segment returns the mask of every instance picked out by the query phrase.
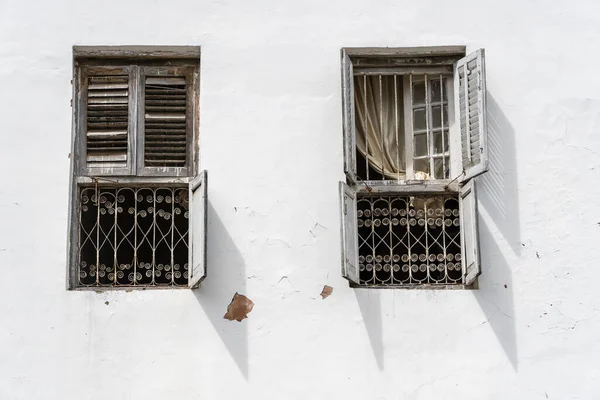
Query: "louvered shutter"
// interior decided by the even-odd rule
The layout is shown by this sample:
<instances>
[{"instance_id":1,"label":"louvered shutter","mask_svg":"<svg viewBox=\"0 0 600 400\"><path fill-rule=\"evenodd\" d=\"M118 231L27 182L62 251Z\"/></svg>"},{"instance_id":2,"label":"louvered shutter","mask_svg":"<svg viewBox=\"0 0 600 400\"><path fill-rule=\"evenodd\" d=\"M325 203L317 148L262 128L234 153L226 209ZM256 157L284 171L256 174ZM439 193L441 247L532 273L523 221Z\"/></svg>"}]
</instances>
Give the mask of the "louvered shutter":
<instances>
[{"instance_id":1,"label":"louvered shutter","mask_svg":"<svg viewBox=\"0 0 600 400\"><path fill-rule=\"evenodd\" d=\"M133 113L135 96L132 87L134 80L129 67L93 67L83 71L82 79L83 89L81 93L82 109L81 118L83 123L81 124L83 137L81 152L82 156L82 165L90 175L128 175L132 173L132 151Z\"/></svg>"},{"instance_id":2,"label":"louvered shutter","mask_svg":"<svg viewBox=\"0 0 600 400\"><path fill-rule=\"evenodd\" d=\"M191 213L190 217L191 247L191 267L189 273L189 288L197 288L199 284L206 276L207 248L207 186L208 182L207 173L204 169L201 173L190 182L190 191Z\"/></svg>"},{"instance_id":3,"label":"louvered shutter","mask_svg":"<svg viewBox=\"0 0 600 400\"><path fill-rule=\"evenodd\" d=\"M341 237L342 241L341 252L342 276L352 282L358 284L359 280L358 247L357 216L357 203L356 192L349 186L341 181L339 185L340 197L341 225Z\"/></svg>"},{"instance_id":4,"label":"louvered shutter","mask_svg":"<svg viewBox=\"0 0 600 400\"><path fill-rule=\"evenodd\" d=\"M142 93L142 110L139 123L142 128L138 148L138 163L141 167L141 175L154 175L187 176L191 163L191 133L194 129L193 109L194 105L193 86L193 69L185 67L144 67L141 79Z\"/></svg>"},{"instance_id":5,"label":"louvered shutter","mask_svg":"<svg viewBox=\"0 0 600 400\"><path fill-rule=\"evenodd\" d=\"M468 181L460 190L459 197L460 220L461 232L462 264L463 273L465 277L465 284L469 285L473 284L475 280L481 273L479 246L477 201L475 179Z\"/></svg>"},{"instance_id":6,"label":"louvered shutter","mask_svg":"<svg viewBox=\"0 0 600 400\"><path fill-rule=\"evenodd\" d=\"M342 100L343 122L343 137L344 141L343 145L344 153L344 171L347 177L351 182L356 183L356 148L355 125L354 85L354 77L352 61L346 51L342 49L341 55L342 73Z\"/></svg>"},{"instance_id":7,"label":"louvered shutter","mask_svg":"<svg viewBox=\"0 0 600 400\"><path fill-rule=\"evenodd\" d=\"M488 170L488 153L486 111L486 86L484 49L480 49L457 61L455 66L454 77L455 91L458 95L458 101L456 101L456 115L458 115L460 136L462 165L464 173L460 180L464 182Z\"/></svg>"}]
</instances>

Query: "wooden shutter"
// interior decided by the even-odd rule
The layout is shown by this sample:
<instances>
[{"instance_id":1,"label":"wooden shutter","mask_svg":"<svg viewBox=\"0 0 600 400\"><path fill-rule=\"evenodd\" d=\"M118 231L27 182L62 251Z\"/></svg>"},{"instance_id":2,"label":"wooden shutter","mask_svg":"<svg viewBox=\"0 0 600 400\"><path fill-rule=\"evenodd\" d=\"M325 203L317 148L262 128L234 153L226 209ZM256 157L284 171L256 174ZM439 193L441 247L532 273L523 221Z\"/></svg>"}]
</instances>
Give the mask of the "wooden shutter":
<instances>
[{"instance_id":1,"label":"wooden shutter","mask_svg":"<svg viewBox=\"0 0 600 400\"><path fill-rule=\"evenodd\" d=\"M141 79L142 95L142 109L140 115L141 136L138 147L138 165L142 166L141 175L154 175L187 176L191 163L191 140L194 127L193 69L186 67L170 67L144 67Z\"/></svg>"},{"instance_id":2,"label":"wooden shutter","mask_svg":"<svg viewBox=\"0 0 600 400\"><path fill-rule=\"evenodd\" d=\"M341 233L342 243L341 250L342 276L352 282L358 284L359 280L358 247L357 216L357 203L356 192L349 186L343 182L340 182L340 199L341 221Z\"/></svg>"},{"instance_id":3,"label":"wooden shutter","mask_svg":"<svg viewBox=\"0 0 600 400\"><path fill-rule=\"evenodd\" d=\"M132 147L133 125L134 121L133 114L135 108L134 81L130 67L91 67L83 70L82 77L82 82L80 114L80 126L82 137L81 143L82 165L89 175L131 175L133 166Z\"/></svg>"},{"instance_id":4,"label":"wooden shutter","mask_svg":"<svg viewBox=\"0 0 600 400\"><path fill-rule=\"evenodd\" d=\"M475 181L473 178L465 184L460 190L459 208L460 212L461 239L462 257L462 267L466 285L471 285L481 273L479 246L477 201Z\"/></svg>"},{"instance_id":5,"label":"wooden shutter","mask_svg":"<svg viewBox=\"0 0 600 400\"><path fill-rule=\"evenodd\" d=\"M207 186L208 182L207 177L207 173L204 169L201 173L190 182L190 205L191 212L190 217L191 249L191 267L189 273L189 288L197 288L199 284L206 276L207 248Z\"/></svg>"},{"instance_id":6,"label":"wooden shutter","mask_svg":"<svg viewBox=\"0 0 600 400\"><path fill-rule=\"evenodd\" d=\"M458 99L455 103L456 113L459 123L462 163L464 173L460 180L464 182L488 170L488 149L486 115L486 86L484 49L480 49L457 61L455 66L454 77L455 91L458 95Z\"/></svg>"},{"instance_id":7,"label":"wooden shutter","mask_svg":"<svg viewBox=\"0 0 600 400\"><path fill-rule=\"evenodd\" d=\"M344 171L347 177L352 183L356 183L356 149L355 126L354 84L354 77L352 61L346 51L343 48L341 52L342 76L342 100L343 122L343 135Z\"/></svg>"}]
</instances>

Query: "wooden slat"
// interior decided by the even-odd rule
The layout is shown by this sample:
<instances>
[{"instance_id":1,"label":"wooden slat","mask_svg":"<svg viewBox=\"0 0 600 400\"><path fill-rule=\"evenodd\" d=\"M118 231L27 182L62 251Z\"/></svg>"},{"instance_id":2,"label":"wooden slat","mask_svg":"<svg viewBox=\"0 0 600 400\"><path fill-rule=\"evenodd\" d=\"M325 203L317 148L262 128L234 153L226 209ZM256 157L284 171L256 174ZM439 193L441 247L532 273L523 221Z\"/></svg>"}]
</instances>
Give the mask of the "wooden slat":
<instances>
[{"instance_id":1,"label":"wooden slat","mask_svg":"<svg viewBox=\"0 0 600 400\"><path fill-rule=\"evenodd\" d=\"M186 79L182 77L166 76L148 76L145 80L144 119L144 165L154 167L182 167L186 166L187 148L186 138L187 130L186 122L187 116L187 92Z\"/></svg>"},{"instance_id":2,"label":"wooden slat","mask_svg":"<svg viewBox=\"0 0 600 400\"><path fill-rule=\"evenodd\" d=\"M88 77L87 104L87 129L86 133L87 143L87 155L86 159L88 167L104 167L125 166L127 162L129 108L129 77L125 75L98 75Z\"/></svg>"}]
</instances>

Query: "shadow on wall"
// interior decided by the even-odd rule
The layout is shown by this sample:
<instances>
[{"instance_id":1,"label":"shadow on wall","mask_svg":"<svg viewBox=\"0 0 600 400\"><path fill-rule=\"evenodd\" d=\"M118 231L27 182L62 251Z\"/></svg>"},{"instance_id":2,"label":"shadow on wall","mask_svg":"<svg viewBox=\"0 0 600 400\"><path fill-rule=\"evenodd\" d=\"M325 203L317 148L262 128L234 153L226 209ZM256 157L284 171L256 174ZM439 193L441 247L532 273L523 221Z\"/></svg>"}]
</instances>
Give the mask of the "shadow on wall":
<instances>
[{"instance_id":1,"label":"shadow on wall","mask_svg":"<svg viewBox=\"0 0 600 400\"><path fill-rule=\"evenodd\" d=\"M208 250L207 257L207 283L202 285L200 290L195 290L194 295L208 317L245 379L248 380L248 334L247 321L237 322L224 319L227 308L236 292L246 295L246 277L244 260L214 209L208 201L208 220L210 228L207 246Z\"/></svg>"},{"instance_id":2,"label":"shadow on wall","mask_svg":"<svg viewBox=\"0 0 600 400\"><path fill-rule=\"evenodd\" d=\"M511 125L491 94L488 92L486 97L487 103L487 117L490 170L478 179L479 202L490 216L515 254L519 256L521 252L521 245L519 215L519 200L517 174L515 134Z\"/></svg>"},{"instance_id":3,"label":"shadow on wall","mask_svg":"<svg viewBox=\"0 0 600 400\"><path fill-rule=\"evenodd\" d=\"M383 334L382 318L381 299L381 291L377 289L353 289L354 293L356 297L373 352L379 369L384 370L384 357Z\"/></svg>"},{"instance_id":4,"label":"shadow on wall","mask_svg":"<svg viewBox=\"0 0 600 400\"><path fill-rule=\"evenodd\" d=\"M518 358L516 332L514 317L514 308L512 275L509 262L502 253L486 221L480 218L479 223L480 247L482 258L482 275L478 278L479 289L473 291L474 296L483 312L487 321L515 371L518 371Z\"/></svg>"},{"instance_id":5,"label":"shadow on wall","mask_svg":"<svg viewBox=\"0 0 600 400\"><path fill-rule=\"evenodd\" d=\"M515 322L512 277L510 263L519 256L521 251L515 135L514 130L492 96L488 92L487 97L488 127L490 171L477 179L480 210L479 226L480 246L483 272L478 281L479 289L473 291L474 296L505 353L514 369L518 370L518 359ZM355 294L379 370L384 369L384 350L380 291L369 289L354 289ZM500 249L504 247L508 247L507 252L512 254L504 254Z\"/></svg>"},{"instance_id":6,"label":"shadow on wall","mask_svg":"<svg viewBox=\"0 0 600 400\"><path fill-rule=\"evenodd\" d=\"M514 369L518 371L518 358L514 312L513 289L511 263L521 255L521 248L516 157L515 132L511 125L491 94L487 92L488 135L490 171L477 179L479 198L479 230L482 273L478 280L479 290L472 291L488 322Z\"/></svg>"}]
</instances>

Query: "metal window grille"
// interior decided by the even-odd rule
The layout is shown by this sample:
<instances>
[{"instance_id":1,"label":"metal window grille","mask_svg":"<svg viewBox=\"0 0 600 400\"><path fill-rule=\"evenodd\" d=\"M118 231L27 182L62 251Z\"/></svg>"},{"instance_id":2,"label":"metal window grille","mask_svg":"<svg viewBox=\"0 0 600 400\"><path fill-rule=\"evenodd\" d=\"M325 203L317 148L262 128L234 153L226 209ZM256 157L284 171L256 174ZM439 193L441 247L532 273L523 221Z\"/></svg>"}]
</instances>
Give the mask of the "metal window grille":
<instances>
[{"instance_id":1,"label":"metal window grille","mask_svg":"<svg viewBox=\"0 0 600 400\"><path fill-rule=\"evenodd\" d=\"M457 194L429 196L367 196L359 197L357 203L357 223L359 250L359 276L361 285L411 285L426 284L439 285L462 284L463 280L460 228L459 204Z\"/></svg>"},{"instance_id":2,"label":"metal window grille","mask_svg":"<svg viewBox=\"0 0 600 400\"><path fill-rule=\"evenodd\" d=\"M362 93L373 93L369 96L365 96L362 106L365 110L356 110L356 115L369 115L368 110L376 108L378 121L372 125L383 127L385 117L392 116L397 146L392 149L383 129L379 129L380 138L375 143L369 142L369 135L365 135L366 154L372 154L375 145L380 147L377 151L397 160L398 165L405 163L400 160L405 160L407 178L424 179L449 179L450 168L448 103L448 80L446 74L388 74L370 75L365 74L354 77L355 88L360 89ZM360 151L357 151L359 162L359 178L367 181L392 180L393 171L385 171L385 165L380 173L369 167ZM357 118L355 123L360 124L364 133L371 127L365 118L361 121ZM384 94L384 88L393 88L393 93ZM401 180L399 172L396 180ZM371 86L371 92L366 88Z\"/></svg>"},{"instance_id":3,"label":"metal window grille","mask_svg":"<svg viewBox=\"0 0 600 400\"><path fill-rule=\"evenodd\" d=\"M80 286L188 286L189 233L189 196L187 187L84 187L79 189L79 232L78 277Z\"/></svg>"}]
</instances>

